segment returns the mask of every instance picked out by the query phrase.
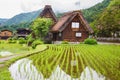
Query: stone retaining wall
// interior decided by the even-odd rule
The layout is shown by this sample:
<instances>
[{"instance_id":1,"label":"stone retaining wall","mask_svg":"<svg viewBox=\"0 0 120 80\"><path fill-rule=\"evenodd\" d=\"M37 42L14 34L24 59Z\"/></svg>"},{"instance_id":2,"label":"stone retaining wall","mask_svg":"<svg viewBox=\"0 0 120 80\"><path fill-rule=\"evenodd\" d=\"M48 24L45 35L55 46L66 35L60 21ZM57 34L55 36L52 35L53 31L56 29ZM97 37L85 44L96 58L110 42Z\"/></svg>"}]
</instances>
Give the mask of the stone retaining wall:
<instances>
[{"instance_id":1,"label":"stone retaining wall","mask_svg":"<svg viewBox=\"0 0 120 80\"><path fill-rule=\"evenodd\" d=\"M95 39L97 39L97 41L106 42L115 42L120 43L120 38L111 38L113 37L107 38L103 37L99 37Z\"/></svg>"}]
</instances>

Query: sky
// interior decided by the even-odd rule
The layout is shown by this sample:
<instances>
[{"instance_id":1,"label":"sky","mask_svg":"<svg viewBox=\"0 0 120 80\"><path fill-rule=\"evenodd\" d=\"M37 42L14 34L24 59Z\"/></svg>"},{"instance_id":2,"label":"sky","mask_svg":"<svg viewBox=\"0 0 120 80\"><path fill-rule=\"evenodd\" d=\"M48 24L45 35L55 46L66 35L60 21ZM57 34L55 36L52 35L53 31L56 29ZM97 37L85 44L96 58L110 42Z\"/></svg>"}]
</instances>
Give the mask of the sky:
<instances>
[{"instance_id":1,"label":"sky","mask_svg":"<svg viewBox=\"0 0 120 80\"><path fill-rule=\"evenodd\" d=\"M0 18L11 18L16 15L21 13L25 13L34 11L38 10L42 8L46 5L51 5L54 11L61 12L65 12L73 10L84 9L88 8L95 5L96 4L103 1L104 0L0 0Z\"/></svg>"}]
</instances>

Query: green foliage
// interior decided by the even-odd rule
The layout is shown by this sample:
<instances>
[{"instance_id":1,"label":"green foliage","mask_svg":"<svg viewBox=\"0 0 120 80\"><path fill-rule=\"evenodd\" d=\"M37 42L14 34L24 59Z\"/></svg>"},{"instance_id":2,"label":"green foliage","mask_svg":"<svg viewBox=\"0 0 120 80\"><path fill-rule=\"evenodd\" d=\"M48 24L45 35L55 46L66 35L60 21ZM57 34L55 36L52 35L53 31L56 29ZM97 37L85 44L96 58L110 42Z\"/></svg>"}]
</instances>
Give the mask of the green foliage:
<instances>
[{"instance_id":1,"label":"green foliage","mask_svg":"<svg viewBox=\"0 0 120 80\"><path fill-rule=\"evenodd\" d=\"M63 14L64 13L57 13L57 18L59 19Z\"/></svg>"},{"instance_id":2,"label":"green foliage","mask_svg":"<svg viewBox=\"0 0 120 80\"><path fill-rule=\"evenodd\" d=\"M32 23L31 28L35 36L33 37L36 39L43 39L46 35L48 33L49 29L52 24L52 20L47 18L38 18Z\"/></svg>"},{"instance_id":3,"label":"green foliage","mask_svg":"<svg viewBox=\"0 0 120 80\"><path fill-rule=\"evenodd\" d=\"M32 48L35 49L37 45L43 44L44 43L40 40L35 40L32 44Z\"/></svg>"},{"instance_id":4,"label":"green foliage","mask_svg":"<svg viewBox=\"0 0 120 80\"><path fill-rule=\"evenodd\" d=\"M27 45L30 46L35 39L36 38L33 38L32 34L31 34L27 36Z\"/></svg>"},{"instance_id":5,"label":"green foliage","mask_svg":"<svg viewBox=\"0 0 120 80\"><path fill-rule=\"evenodd\" d=\"M119 0L110 0L108 7L107 7L103 10L104 11L100 13L96 19L93 19L95 20L91 23L90 24L90 25L93 29L95 33L95 35L99 36L100 37L112 37L113 36L114 38L114 35L111 34L120 34L118 33L120 30L120 26L119 28L120 24L119 22L120 20L120 13L119 15L120 11L120 4Z\"/></svg>"},{"instance_id":6,"label":"green foliage","mask_svg":"<svg viewBox=\"0 0 120 80\"><path fill-rule=\"evenodd\" d=\"M12 44L16 43L16 40L8 40L8 43L14 43Z\"/></svg>"},{"instance_id":7,"label":"green foliage","mask_svg":"<svg viewBox=\"0 0 120 80\"><path fill-rule=\"evenodd\" d=\"M0 40L0 44L2 44L7 43L3 40Z\"/></svg>"},{"instance_id":8,"label":"green foliage","mask_svg":"<svg viewBox=\"0 0 120 80\"><path fill-rule=\"evenodd\" d=\"M90 23L90 25L94 32L94 36L98 34L97 33L99 32L99 30L96 26L98 25L96 25L97 21L95 20L94 22Z\"/></svg>"},{"instance_id":9,"label":"green foliage","mask_svg":"<svg viewBox=\"0 0 120 80\"><path fill-rule=\"evenodd\" d=\"M13 40L18 40L18 37L17 36L13 36L12 39Z\"/></svg>"},{"instance_id":10,"label":"green foliage","mask_svg":"<svg viewBox=\"0 0 120 80\"><path fill-rule=\"evenodd\" d=\"M82 10L84 16L90 24L92 22L96 19L99 18L99 14L101 14L104 9L108 6L111 0L105 0L101 3L99 3L92 7L84 10Z\"/></svg>"},{"instance_id":11,"label":"green foliage","mask_svg":"<svg viewBox=\"0 0 120 80\"><path fill-rule=\"evenodd\" d=\"M69 42L67 41L62 41L61 45L62 44L69 44Z\"/></svg>"},{"instance_id":12,"label":"green foliage","mask_svg":"<svg viewBox=\"0 0 120 80\"><path fill-rule=\"evenodd\" d=\"M84 44L88 44L93 45L97 44L97 43L96 39L93 39L89 38L84 40Z\"/></svg>"},{"instance_id":13,"label":"green foliage","mask_svg":"<svg viewBox=\"0 0 120 80\"><path fill-rule=\"evenodd\" d=\"M108 7L109 8L113 7L114 6L120 6L120 1L118 0L111 0L111 2Z\"/></svg>"},{"instance_id":14,"label":"green foliage","mask_svg":"<svg viewBox=\"0 0 120 80\"><path fill-rule=\"evenodd\" d=\"M10 73L8 69L8 67L3 67L1 68L0 66L0 80L13 80L11 77Z\"/></svg>"},{"instance_id":15,"label":"green foliage","mask_svg":"<svg viewBox=\"0 0 120 80\"><path fill-rule=\"evenodd\" d=\"M110 33L114 33L112 34L119 32L120 30L120 21L119 23L120 19L120 13L119 15L120 11L120 1L118 0L112 0L110 3L110 4L104 11L100 16L98 19L97 19L92 23L91 24L96 27L98 27L96 28L100 31L98 31L98 35L101 36L111 37L113 35Z\"/></svg>"},{"instance_id":16,"label":"green foliage","mask_svg":"<svg viewBox=\"0 0 120 80\"><path fill-rule=\"evenodd\" d=\"M28 41L23 38L19 38L18 41L19 44L26 44L27 42Z\"/></svg>"},{"instance_id":17,"label":"green foliage","mask_svg":"<svg viewBox=\"0 0 120 80\"><path fill-rule=\"evenodd\" d=\"M16 43L16 40L15 40L11 38L10 38L6 41L9 43Z\"/></svg>"},{"instance_id":18,"label":"green foliage","mask_svg":"<svg viewBox=\"0 0 120 80\"><path fill-rule=\"evenodd\" d=\"M10 25L5 25L0 27L0 30L8 29L9 30L13 31L13 32L17 30L15 29L24 28L30 28L31 23L23 22L22 23Z\"/></svg>"}]
</instances>

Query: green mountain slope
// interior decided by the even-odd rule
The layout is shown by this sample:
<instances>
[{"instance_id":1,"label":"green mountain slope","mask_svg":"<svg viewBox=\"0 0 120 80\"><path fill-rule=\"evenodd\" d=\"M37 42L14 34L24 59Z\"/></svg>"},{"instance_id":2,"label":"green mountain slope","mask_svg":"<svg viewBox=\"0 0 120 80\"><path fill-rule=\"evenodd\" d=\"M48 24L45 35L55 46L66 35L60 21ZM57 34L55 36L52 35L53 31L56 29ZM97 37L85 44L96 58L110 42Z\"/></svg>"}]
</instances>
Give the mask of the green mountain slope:
<instances>
[{"instance_id":1,"label":"green mountain slope","mask_svg":"<svg viewBox=\"0 0 120 80\"><path fill-rule=\"evenodd\" d=\"M9 19L4 19L0 18L0 24L6 23L5 22Z\"/></svg>"},{"instance_id":2,"label":"green mountain slope","mask_svg":"<svg viewBox=\"0 0 120 80\"><path fill-rule=\"evenodd\" d=\"M5 22L4 25L13 25L22 23L29 22L33 21L37 16L38 18L39 13L40 15L41 10L36 11L27 13L22 13L18 15L17 15L10 19Z\"/></svg>"},{"instance_id":3,"label":"green mountain slope","mask_svg":"<svg viewBox=\"0 0 120 80\"><path fill-rule=\"evenodd\" d=\"M97 18L99 17L97 16L101 13L102 13L103 10L110 4L110 0L104 0L103 2L99 3L92 7L84 10L82 10L84 16L89 23L92 22Z\"/></svg>"}]
</instances>

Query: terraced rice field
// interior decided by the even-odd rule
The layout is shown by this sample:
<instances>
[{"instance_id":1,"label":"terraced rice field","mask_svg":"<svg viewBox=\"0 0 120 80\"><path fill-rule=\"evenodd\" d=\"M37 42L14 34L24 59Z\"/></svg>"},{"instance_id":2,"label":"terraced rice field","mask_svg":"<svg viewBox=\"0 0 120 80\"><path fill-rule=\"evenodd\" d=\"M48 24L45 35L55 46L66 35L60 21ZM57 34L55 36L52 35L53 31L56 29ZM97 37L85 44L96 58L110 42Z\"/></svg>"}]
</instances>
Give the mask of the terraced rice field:
<instances>
[{"instance_id":1,"label":"terraced rice field","mask_svg":"<svg viewBox=\"0 0 120 80\"><path fill-rule=\"evenodd\" d=\"M54 80L120 80L120 46L114 45L48 45L48 49L47 50L29 57L29 58L22 59L18 61L11 65L9 69L14 80Z\"/></svg>"}]
</instances>

